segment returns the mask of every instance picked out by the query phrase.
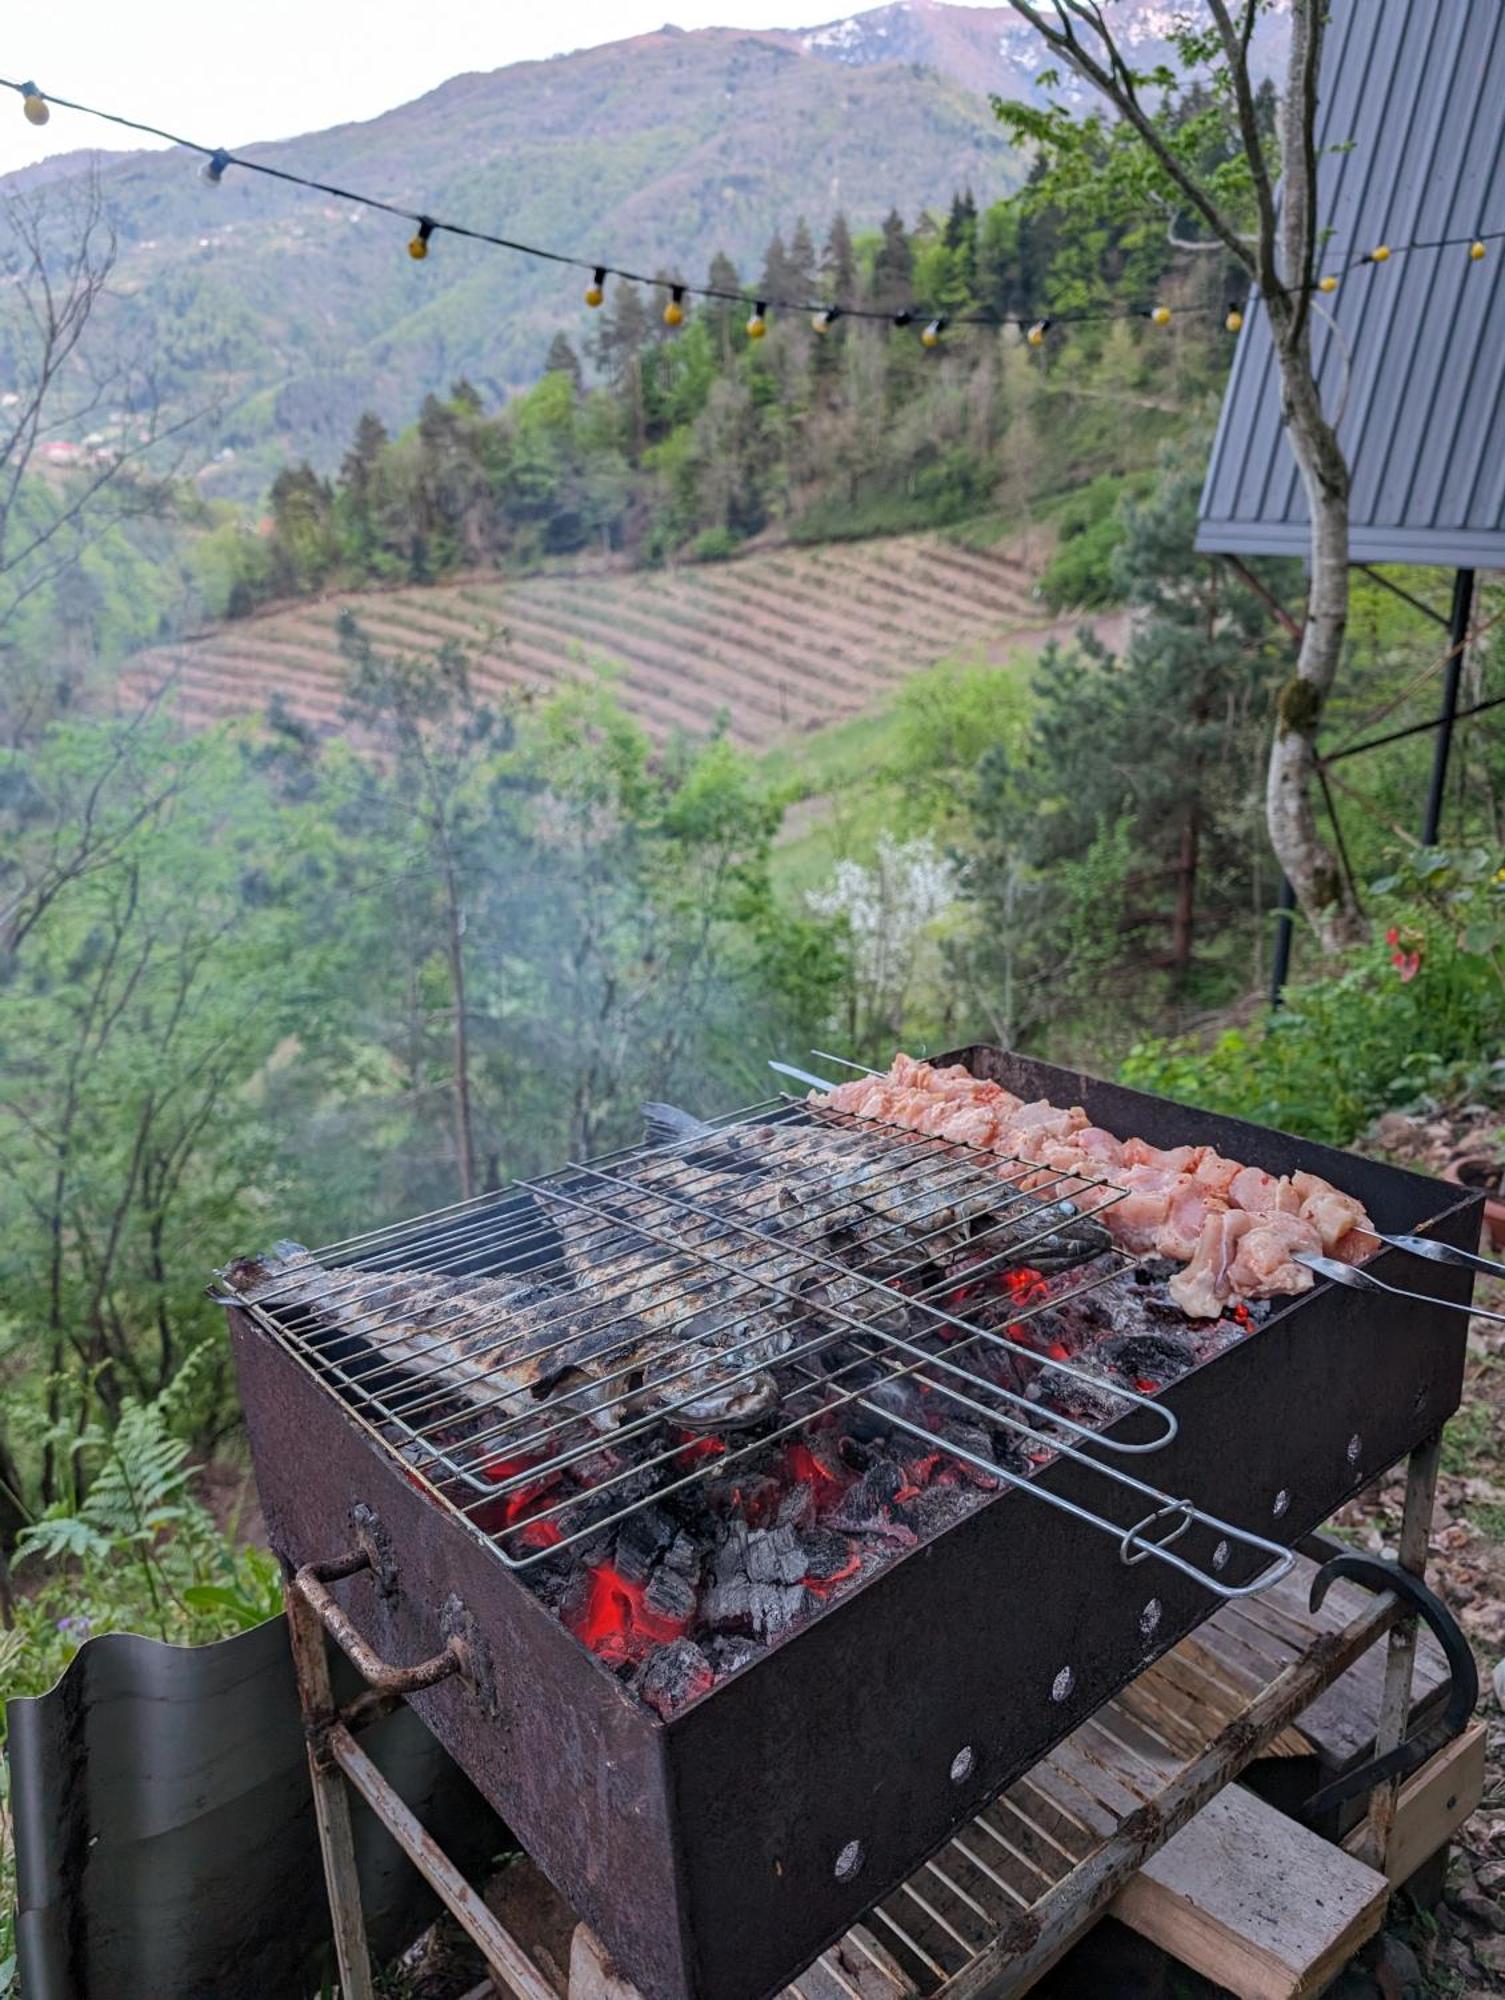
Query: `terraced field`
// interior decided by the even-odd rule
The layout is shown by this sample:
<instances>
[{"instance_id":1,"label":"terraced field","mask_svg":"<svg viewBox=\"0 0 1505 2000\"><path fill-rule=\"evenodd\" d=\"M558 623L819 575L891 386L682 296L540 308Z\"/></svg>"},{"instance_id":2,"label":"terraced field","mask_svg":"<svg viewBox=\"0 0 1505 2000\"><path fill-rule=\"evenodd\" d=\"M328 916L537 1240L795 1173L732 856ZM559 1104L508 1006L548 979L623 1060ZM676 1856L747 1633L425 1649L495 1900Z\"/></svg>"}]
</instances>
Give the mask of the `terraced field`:
<instances>
[{"instance_id":1,"label":"terraced field","mask_svg":"<svg viewBox=\"0 0 1505 2000\"><path fill-rule=\"evenodd\" d=\"M1008 552L967 549L938 535L915 535L862 543L764 550L731 562L634 573L574 572L335 596L226 626L204 636L137 656L124 676L132 694L166 688L179 713L191 723L260 710L277 693L294 713L326 732L340 727L341 670L335 622L347 606L382 650L422 654L452 639L465 649L482 690L549 689L566 680L605 671L627 706L654 736L705 732L723 718L733 740L751 749L879 706L903 678L951 654L1004 658L1012 646L1039 640L1048 629L1025 566Z\"/></svg>"}]
</instances>

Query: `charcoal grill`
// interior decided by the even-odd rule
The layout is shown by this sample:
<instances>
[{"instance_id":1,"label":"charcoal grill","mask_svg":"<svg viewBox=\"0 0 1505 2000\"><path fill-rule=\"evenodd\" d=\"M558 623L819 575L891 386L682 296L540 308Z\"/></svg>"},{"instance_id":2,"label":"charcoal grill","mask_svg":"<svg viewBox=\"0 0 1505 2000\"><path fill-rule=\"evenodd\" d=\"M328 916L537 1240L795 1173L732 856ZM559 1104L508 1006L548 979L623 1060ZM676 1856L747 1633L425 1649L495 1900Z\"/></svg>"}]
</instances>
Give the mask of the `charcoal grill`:
<instances>
[{"instance_id":1,"label":"charcoal grill","mask_svg":"<svg viewBox=\"0 0 1505 2000\"><path fill-rule=\"evenodd\" d=\"M594 1448L550 1401L531 1419L486 1409L484 1380L470 1383L458 1424L452 1383L431 1380L410 1344L398 1365L392 1314L377 1309L333 1338L317 1312L226 1299L263 1507L274 1547L378 1691L404 1693L650 2000L758 2000L777 1989L993 1796L1227 1598L1264 1588L1287 1571L1290 1546L1442 1424L1461 1395L1468 1272L1428 1269L1434 1307L1317 1286L1153 1396L1116 1383L1101 1429L1076 1419L1069 1396L1039 1397L1087 1372L1028 1345L1029 1305L990 1327L923 1282L923 1246L907 1245L835 1307L799 1292L800 1337L779 1365L786 1399L773 1429L687 1463L683 1438L626 1402L617 1431L674 1491L708 1481L851 1408L965 1461L979 1477L966 1510L853 1583L770 1648L662 1719L557 1617L536 1586L549 1567L646 1503L630 1475L593 1484L587 1517L566 1477ZM685 1145L615 1154L319 1253L334 1275L442 1268L453 1278L557 1271L564 1235L632 1240L671 1272L688 1250L752 1327L788 1297L791 1246L819 1276L828 1237L770 1217L755 1186L731 1209ZM1082 1103L1095 1123L1163 1145L1197 1141L1274 1172L1316 1171L1363 1199L1377 1227L1469 1247L1477 1238L1479 1200L1420 1177L978 1045L948 1057L1026 1097ZM965 1149L864 1126L786 1100L742 1118L847 1130L867 1197L917 1179L960 1198L984 1169ZM979 1265L1027 1257L1063 1198L1089 1211L1118 1193L1076 1175L1024 1186L970 1248ZM960 1445L937 1411L978 1413L1032 1459ZM1131 1261L1116 1254L1087 1267L1072 1289L1132 1283ZM539 1484L542 1471L566 1481L512 1520L497 1505ZM506 1319L477 1320L460 1296L455 1318L504 1351ZM907 1280L909 1314L900 1334L881 1308ZM1034 1394L996 1363L1027 1351Z\"/></svg>"}]
</instances>

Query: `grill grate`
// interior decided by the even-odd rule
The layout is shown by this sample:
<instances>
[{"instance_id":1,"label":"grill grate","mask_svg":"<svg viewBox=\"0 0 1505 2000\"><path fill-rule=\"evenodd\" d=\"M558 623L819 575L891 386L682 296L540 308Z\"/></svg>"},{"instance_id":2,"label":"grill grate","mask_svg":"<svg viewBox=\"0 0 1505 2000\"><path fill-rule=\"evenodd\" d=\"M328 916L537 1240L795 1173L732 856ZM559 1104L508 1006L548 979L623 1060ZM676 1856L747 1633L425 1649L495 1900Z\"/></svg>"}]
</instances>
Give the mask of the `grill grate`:
<instances>
[{"instance_id":1,"label":"grill grate","mask_svg":"<svg viewBox=\"0 0 1505 2000\"><path fill-rule=\"evenodd\" d=\"M485 1525L504 1564L526 1570L676 1491L726 1472L849 1407L1113 1536L1126 1563L1155 1558L1230 1598L1264 1588L1291 1567L1290 1552L1137 1478L1110 1459L1156 1452L1177 1433L1166 1406L967 1314L958 1293L1047 1252L1071 1213L1088 1219L1123 1197L1112 1185L780 1097L668 1144L627 1149L323 1249L291 1273L228 1295L315 1372L446 1507ZM933 1407L905 1399L904 1384L937 1398L949 1417L1005 1434L1036 1461L1066 1456L1105 1482L1127 1523L1068 1499L934 1427ZM718 1395L778 1377L781 1407L750 1439L702 1456L693 1447L709 1355ZM997 1363L1013 1353L1052 1382L1085 1385L1108 1423L1139 1408L1150 1434L1121 1439L996 1380ZM1105 1242L1067 1288L1008 1306L1010 1329L1087 1293L1133 1280L1134 1261ZM1237 1546L1265 1558L1257 1576L1237 1585L1186 1560L1170 1546L1195 1523L1221 1537L1220 1568ZM647 1315L655 1407L643 1408L642 1358L609 1353ZM551 1380L585 1342L608 1354L582 1381ZM639 1440L639 1448L577 1491L567 1475ZM493 1526L499 1502L527 1503L525 1518Z\"/></svg>"}]
</instances>

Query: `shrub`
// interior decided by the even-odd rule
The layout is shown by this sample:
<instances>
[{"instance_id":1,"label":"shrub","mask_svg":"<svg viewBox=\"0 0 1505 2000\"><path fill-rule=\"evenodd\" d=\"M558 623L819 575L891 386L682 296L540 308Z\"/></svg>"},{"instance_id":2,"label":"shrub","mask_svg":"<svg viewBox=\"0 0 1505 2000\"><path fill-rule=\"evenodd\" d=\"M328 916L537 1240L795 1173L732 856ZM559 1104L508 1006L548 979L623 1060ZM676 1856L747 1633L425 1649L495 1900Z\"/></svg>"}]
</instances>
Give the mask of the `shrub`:
<instances>
[{"instance_id":1,"label":"shrub","mask_svg":"<svg viewBox=\"0 0 1505 2000\"><path fill-rule=\"evenodd\" d=\"M1129 1084L1333 1144L1346 1146L1381 1112L1447 1096L1461 1076L1474 1081L1490 1069L1505 1037L1505 994L1493 950L1494 931L1472 909L1462 924L1429 897L1390 905L1382 912L1377 939L1343 972L1290 989L1285 1005L1260 1028L1227 1031L1206 1049L1184 1039L1151 1039L1134 1045L1120 1069ZM1415 879L1397 875L1383 885L1386 890L1411 890Z\"/></svg>"},{"instance_id":2,"label":"shrub","mask_svg":"<svg viewBox=\"0 0 1505 2000\"><path fill-rule=\"evenodd\" d=\"M1053 610L1095 609L1116 603L1122 595L1113 570L1113 560L1123 538L1122 500L1147 488L1144 475L1125 477L1108 474L1095 478L1055 510L1059 544L1041 575L1040 592Z\"/></svg>"}]
</instances>

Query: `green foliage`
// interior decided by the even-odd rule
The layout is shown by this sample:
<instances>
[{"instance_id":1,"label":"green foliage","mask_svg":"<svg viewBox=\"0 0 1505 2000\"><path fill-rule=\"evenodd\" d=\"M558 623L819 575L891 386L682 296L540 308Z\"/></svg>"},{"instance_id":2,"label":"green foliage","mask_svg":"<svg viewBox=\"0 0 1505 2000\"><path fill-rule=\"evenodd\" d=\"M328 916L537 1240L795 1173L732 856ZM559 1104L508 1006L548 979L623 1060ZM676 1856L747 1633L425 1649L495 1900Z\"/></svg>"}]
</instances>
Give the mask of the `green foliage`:
<instances>
[{"instance_id":1,"label":"green foliage","mask_svg":"<svg viewBox=\"0 0 1505 2000\"><path fill-rule=\"evenodd\" d=\"M204 1644L261 1623L281 1611L281 1571L269 1551L240 1545L233 1525L222 1530L193 1490L187 1443L173 1429L196 1394L192 1363L164 1392L148 1401L127 1398L113 1426L91 1425L76 1434L70 1419L52 1440L68 1470L68 1490L20 1536L15 1552L16 1588L0 1638L0 1736L3 1740L4 1700L43 1693L55 1683L79 1648L90 1637L110 1631L144 1631L173 1644ZM0 1853L0 1992L10 1991L5 1966L14 1970L14 1859L8 1840Z\"/></svg>"},{"instance_id":2,"label":"green foliage","mask_svg":"<svg viewBox=\"0 0 1505 2000\"><path fill-rule=\"evenodd\" d=\"M601 552L643 561L718 560L772 527L805 544L960 524L985 516L1017 481L1032 484L1025 504L1099 474L1110 482L1067 510L1052 602L1105 602L1117 486L1218 380L1224 353L1212 320L1189 320L1174 342L1146 338L1144 327L1082 325L1046 356L1025 355L1014 331L961 330L927 353L913 336L848 318L818 337L802 315L773 313L766 338L748 342L737 300L706 300L671 338L638 284L614 283L581 353L556 333L542 378L491 413L468 381L425 398L416 424L392 437L373 411L362 413L335 477L311 460L283 465L272 483L264 532L215 525L196 561L210 605L234 617L270 601L363 582L428 581L468 568L521 567ZM957 195L942 225L889 214L879 235L854 246L841 217L833 224L824 266L849 303L924 314L1021 311L1017 288L1028 279L1034 301L1068 285L1119 283L1124 242L1066 227L1035 190L980 212L970 193ZM815 296L821 284L812 240L803 225L768 242L760 282L773 296ZM718 251L707 278L728 293L744 282ZM1161 233L1141 255L1163 273L1173 256Z\"/></svg>"},{"instance_id":3,"label":"green foliage","mask_svg":"<svg viewBox=\"0 0 1505 2000\"><path fill-rule=\"evenodd\" d=\"M1040 592L1053 610L1102 608L1117 601L1121 582L1115 571L1115 558L1123 540L1123 505L1127 499L1144 495L1152 482L1146 473L1121 477L1107 473L1092 480L1051 511L1059 541L1040 578Z\"/></svg>"},{"instance_id":4,"label":"green foliage","mask_svg":"<svg viewBox=\"0 0 1505 2000\"><path fill-rule=\"evenodd\" d=\"M1049 645L1038 658L1028 732L985 753L967 797L962 888L974 911L970 933L956 945L958 968L1003 1035L1098 1036L1109 1042L1131 1020L1149 1026L1182 996L1217 999L1232 938L1248 926L1260 893L1252 877L1263 842L1259 801L1270 689L1283 664L1280 641L1261 597L1194 554L1192 543L1202 454L1189 445L1163 453L1157 477L1141 494L1110 498L1120 482L1100 483L1077 517L1087 523L1112 518L1116 545L1107 561L1105 591L1138 611L1121 658L1084 632L1070 650Z\"/></svg>"},{"instance_id":5,"label":"green foliage","mask_svg":"<svg viewBox=\"0 0 1505 2000\"><path fill-rule=\"evenodd\" d=\"M1282 1008L1259 1029L1226 1031L1207 1049L1184 1039L1149 1038L1131 1048L1121 1074L1136 1086L1340 1145L1349 1144L1379 1112L1447 1099L1463 1079L1472 1088L1501 1086L1497 1060L1505 1033L1505 990L1500 961L1502 887L1486 856L1432 852L1396 870L1383 884L1385 932L1342 972L1292 987Z\"/></svg>"}]
</instances>

